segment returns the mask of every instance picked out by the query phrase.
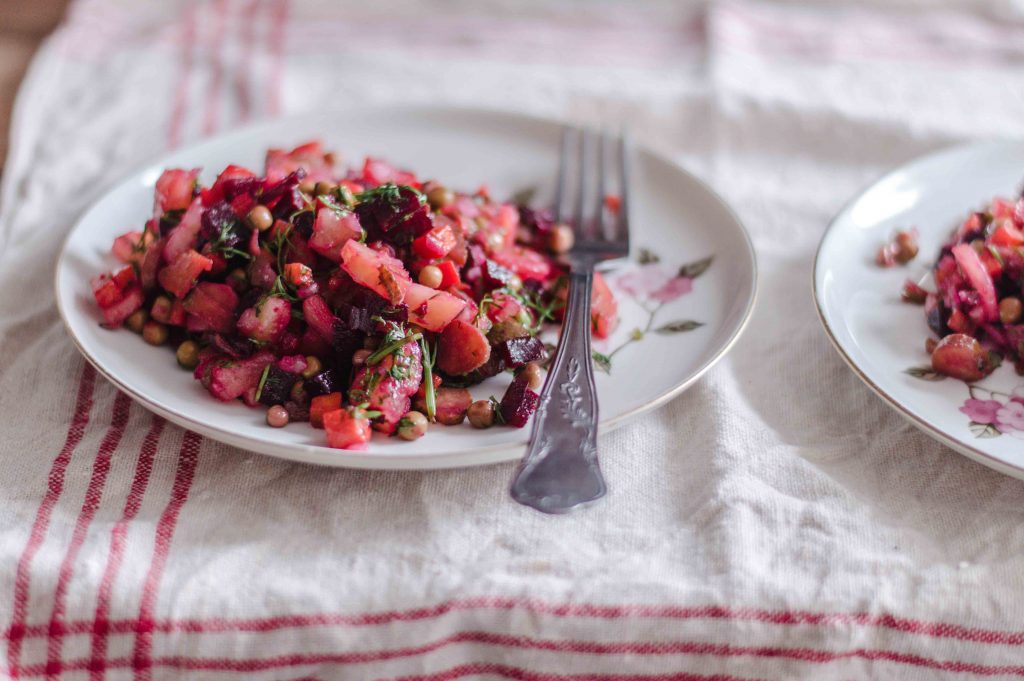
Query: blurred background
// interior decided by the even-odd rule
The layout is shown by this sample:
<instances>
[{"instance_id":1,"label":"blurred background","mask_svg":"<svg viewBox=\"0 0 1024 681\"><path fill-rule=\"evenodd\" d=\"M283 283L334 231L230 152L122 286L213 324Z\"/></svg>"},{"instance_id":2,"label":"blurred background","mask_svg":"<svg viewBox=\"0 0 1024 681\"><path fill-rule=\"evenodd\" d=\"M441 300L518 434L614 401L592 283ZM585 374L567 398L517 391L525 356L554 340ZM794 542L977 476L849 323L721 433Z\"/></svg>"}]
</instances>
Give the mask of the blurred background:
<instances>
[{"instance_id":1,"label":"blurred background","mask_svg":"<svg viewBox=\"0 0 1024 681\"><path fill-rule=\"evenodd\" d=\"M67 0L0 0L0 173L7 153L11 108L17 88L32 56L41 40L58 24L66 8Z\"/></svg>"}]
</instances>

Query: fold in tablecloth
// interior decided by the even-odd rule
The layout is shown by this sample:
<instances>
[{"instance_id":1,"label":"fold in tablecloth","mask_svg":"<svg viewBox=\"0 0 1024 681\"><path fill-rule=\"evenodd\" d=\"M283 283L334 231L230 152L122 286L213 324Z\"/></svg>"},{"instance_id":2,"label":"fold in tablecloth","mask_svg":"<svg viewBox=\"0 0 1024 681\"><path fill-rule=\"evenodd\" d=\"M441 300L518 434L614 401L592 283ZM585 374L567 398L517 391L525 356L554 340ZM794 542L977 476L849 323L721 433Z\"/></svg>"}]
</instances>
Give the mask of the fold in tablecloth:
<instances>
[{"instance_id":1,"label":"fold in tablecloth","mask_svg":"<svg viewBox=\"0 0 1024 681\"><path fill-rule=\"evenodd\" d=\"M827 220L852 193L883 171L922 152L972 138L1019 135L1024 129L1024 21L1011 4L948 4L921 14L910 4L693 4L624 1L357 3L221 0L203 4L81 0L35 60L19 97L0 199L0 600L2 667L10 677L87 679L683 679L1018 678L1024 676L1024 485L967 461L910 428L848 372L817 325L809 291L812 255ZM621 120L709 182L730 201L752 231L762 267L760 302L748 333L725 361L682 397L601 440L611 493L599 506L569 517L543 517L506 498L512 465L447 472L396 473L325 470L249 455L166 424L116 391L79 358L56 316L51 279L58 243L84 208L129 169L161 151L257 118L323 108L398 102L466 103L585 120Z\"/></svg>"}]
</instances>

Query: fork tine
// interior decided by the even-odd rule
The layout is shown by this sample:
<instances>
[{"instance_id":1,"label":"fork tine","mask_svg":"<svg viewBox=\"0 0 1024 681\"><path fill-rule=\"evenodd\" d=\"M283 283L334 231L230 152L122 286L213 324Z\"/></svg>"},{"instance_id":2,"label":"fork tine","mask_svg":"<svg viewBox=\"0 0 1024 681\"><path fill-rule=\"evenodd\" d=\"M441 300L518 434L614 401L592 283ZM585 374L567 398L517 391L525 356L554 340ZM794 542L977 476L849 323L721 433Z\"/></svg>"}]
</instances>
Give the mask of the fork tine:
<instances>
[{"instance_id":1,"label":"fork tine","mask_svg":"<svg viewBox=\"0 0 1024 681\"><path fill-rule=\"evenodd\" d=\"M573 130L571 126L565 125L562 130L560 146L560 152L555 192L554 205L554 219L556 223L562 222L563 214L563 206L566 188L568 169L570 164L569 160L571 141Z\"/></svg>"},{"instance_id":2,"label":"fork tine","mask_svg":"<svg viewBox=\"0 0 1024 681\"><path fill-rule=\"evenodd\" d=\"M624 127L620 134L618 147L619 163L619 181L620 203L615 229L615 238L625 244L627 252L629 248L629 190L630 184L629 165L629 149L628 132Z\"/></svg>"},{"instance_id":3,"label":"fork tine","mask_svg":"<svg viewBox=\"0 0 1024 681\"><path fill-rule=\"evenodd\" d=\"M594 238L598 240L607 240L605 211L604 206L604 199L606 192L606 134L603 128L598 137L597 184L597 190L595 200L595 215Z\"/></svg>"},{"instance_id":4,"label":"fork tine","mask_svg":"<svg viewBox=\"0 0 1024 681\"><path fill-rule=\"evenodd\" d=\"M577 189L573 225L577 243L587 238L588 234L585 218L585 202L586 198L590 150L590 134L586 128L582 128L579 133L578 167Z\"/></svg>"}]
</instances>

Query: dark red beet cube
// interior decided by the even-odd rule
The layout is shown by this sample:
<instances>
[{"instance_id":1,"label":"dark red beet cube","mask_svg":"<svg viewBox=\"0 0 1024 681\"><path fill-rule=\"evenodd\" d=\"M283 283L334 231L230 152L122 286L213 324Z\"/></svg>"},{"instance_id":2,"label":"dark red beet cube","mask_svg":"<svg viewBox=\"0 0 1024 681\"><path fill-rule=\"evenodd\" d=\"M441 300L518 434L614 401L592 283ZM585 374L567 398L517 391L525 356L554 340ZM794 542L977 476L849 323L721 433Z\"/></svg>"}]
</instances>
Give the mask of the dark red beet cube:
<instances>
[{"instance_id":1,"label":"dark red beet cube","mask_svg":"<svg viewBox=\"0 0 1024 681\"><path fill-rule=\"evenodd\" d=\"M517 368L531 362L541 360L545 353L544 343L537 337L522 336L517 338L508 339L496 346L508 367Z\"/></svg>"},{"instance_id":2,"label":"dark red beet cube","mask_svg":"<svg viewBox=\"0 0 1024 681\"><path fill-rule=\"evenodd\" d=\"M505 423L515 427L523 427L537 408L539 401L539 395L528 387L528 381L524 378L517 378L509 386L500 403L500 413Z\"/></svg>"}]
</instances>

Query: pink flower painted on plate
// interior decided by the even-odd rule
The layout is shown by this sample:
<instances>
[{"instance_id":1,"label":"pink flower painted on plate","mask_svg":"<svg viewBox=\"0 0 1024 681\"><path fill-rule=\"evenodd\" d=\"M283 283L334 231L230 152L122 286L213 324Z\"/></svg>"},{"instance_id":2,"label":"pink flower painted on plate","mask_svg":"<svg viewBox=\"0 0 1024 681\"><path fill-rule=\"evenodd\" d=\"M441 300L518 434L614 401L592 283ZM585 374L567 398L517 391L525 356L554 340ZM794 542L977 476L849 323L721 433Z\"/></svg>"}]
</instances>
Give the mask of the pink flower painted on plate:
<instances>
[{"instance_id":1,"label":"pink flower painted on plate","mask_svg":"<svg viewBox=\"0 0 1024 681\"><path fill-rule=\"evenodd\" d=\"M995 424L997 421L997 415L999 411L1004 405L1000 402L996 400L980 400L971 398L964 401L963 406L958 410L970 417L971 421L983 424Z\"/></svg>"},{"instance_id":2,"label":"pink flower painted on plate","mask_svg":"<svg viewBox=\"0 0 1024 681\"><path fill-rule=\"evenodd\" d=\"M693 287L691 278L678 276L670 279L662 286L649 295L652 299L662 303L666 303L676 299L683 295L691 292Z\"/></svg>"},{"instance_id":3,"label":"pink flower painted on plate","mask_svg":"<svg viewBox=\"0 0 1024 681\"><path fill-rule=\"evenodd\" d=\"M1017 431L1024 431L1024 403L1013 401L1009 401L998 409L996 416L996 425L1002 432Z\"/></svg>"},{"instance_id":4,"label":"pink flower painted on plate","mask_svg":"<svg viewBox=\"0 0 1024 681\"><path fill-rule=\"evenodd\" d=\"M625 273L616 279L617 287L637 299L648 299L663 303L670 302L692 291L693 281L691 277L672 276L664 271L659 265L649 264Z\"/></svg>"}]
</instances>

